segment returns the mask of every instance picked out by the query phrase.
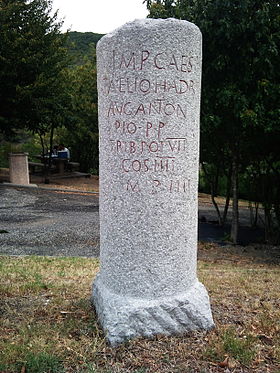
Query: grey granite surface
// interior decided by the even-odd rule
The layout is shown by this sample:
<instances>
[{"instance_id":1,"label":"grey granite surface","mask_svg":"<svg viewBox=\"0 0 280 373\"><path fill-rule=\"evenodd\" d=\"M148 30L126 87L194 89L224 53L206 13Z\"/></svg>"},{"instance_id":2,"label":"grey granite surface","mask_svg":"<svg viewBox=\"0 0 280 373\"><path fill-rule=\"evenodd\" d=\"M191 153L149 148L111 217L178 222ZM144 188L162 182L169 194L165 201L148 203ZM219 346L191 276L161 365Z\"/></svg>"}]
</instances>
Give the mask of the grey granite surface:
<instances>
[{"instance_id":1,"label":"grey granite surface","mask_svg":"<svg viewBox=\"0 0 280 373\"><path fill-rule=\"evenodd\" d=\"M94 287L93 299L101 322L111 343L118 343L130 336L143 335L142 329L132 322L137 313L137 304L141 303L146 313L149 301L163 299L162 307L158 304L158 313L167 302L171 310L172 299L176 299L164 327L171 333L200 327L207 329L213 325L207 292L197 285L196 269L197 255L197 201L201 67L201 34L198 28L189 22L172 19L162 20L145 19L129 23L102 38L97 47L100 147L100 246L101 269ZM118 335L110 330L124 313L128 315L125 322L128 326ZM157 327L155 317L144 317L146 326L154 334L162 332L162 328ZM113 297L117 299L130 299L131 308L117 301L117 313L112 312ZM181 328L176 313L188 313ZM183 310L186 304L197 304L188 312ZM203 292L203 296L199 296L199 291Z\"/></svg>"}]
</instances>

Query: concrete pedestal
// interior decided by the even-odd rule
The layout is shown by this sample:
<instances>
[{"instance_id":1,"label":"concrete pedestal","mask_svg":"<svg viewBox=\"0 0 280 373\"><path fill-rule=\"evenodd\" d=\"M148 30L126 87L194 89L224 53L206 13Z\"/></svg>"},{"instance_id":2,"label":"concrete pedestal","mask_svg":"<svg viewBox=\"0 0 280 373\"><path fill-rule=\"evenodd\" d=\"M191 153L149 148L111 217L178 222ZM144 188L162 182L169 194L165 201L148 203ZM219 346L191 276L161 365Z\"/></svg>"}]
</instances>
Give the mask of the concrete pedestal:
<instances>
[{"instance_id":1,"label":"concrete pedestal","mask_svg":"<svg viewBox=\"0 0 280 373\"><path fill-rule=\"evenodd\" d=\"M22 185L29 185L30 181L29 180L28 159L28 153L10 153L9 156L9 167L10 179L10 183Z\"/></svg>"}]
</instances>

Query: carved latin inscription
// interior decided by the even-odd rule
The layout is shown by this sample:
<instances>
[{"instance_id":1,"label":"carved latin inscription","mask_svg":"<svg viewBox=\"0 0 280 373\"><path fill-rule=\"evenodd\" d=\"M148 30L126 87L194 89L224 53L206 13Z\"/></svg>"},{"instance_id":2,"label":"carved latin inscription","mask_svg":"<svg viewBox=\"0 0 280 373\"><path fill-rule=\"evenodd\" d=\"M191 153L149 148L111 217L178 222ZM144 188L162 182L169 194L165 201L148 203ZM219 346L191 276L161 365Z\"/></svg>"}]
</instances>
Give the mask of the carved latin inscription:
<instances>
[{"instance_id":1,"label":"carved latin inscription","mask_svg":"<svg viewBox=\"0 0 280 373\"><path fill-rule=\"evenodd\" d=\"M192 53L186 53L142 50L138 51L130 51L123 53L113 50L111 56L112 75L103 75L101 89L108 99L106 113L110 135L108 149L117 159L117 171L123 174L123 188L128 193L144 192L151 193L189 193L189 180L184 177L178 164L178 158L184 158L188 151L188 137L192 136L191 132L182 134L181 128L186 128L185 123L189 119L188 106L198 88L194 73L197 67L197 57ZM168 78L164 79L164 71L168 71ZM153 72L159 71L158 79ZM182 100L183 95L186 99Z\"/></svg>"},{"instance_id":2,"label":"carved latin inscription","mask_svg":"<svg viewBox=\"0 0 280 373\"><path fill-rule=\"evenodd\" d=\"M189 55L177 53L168 53L164 51L153 52L148 50L134 51L128 51L124 53L119 53L115 49L113 52L113 66L115 70L128 70L137 71L153 69L160 70L170 70L188 73L192 71L197 57L190 54Z\"/></svg>"}]
</instances>

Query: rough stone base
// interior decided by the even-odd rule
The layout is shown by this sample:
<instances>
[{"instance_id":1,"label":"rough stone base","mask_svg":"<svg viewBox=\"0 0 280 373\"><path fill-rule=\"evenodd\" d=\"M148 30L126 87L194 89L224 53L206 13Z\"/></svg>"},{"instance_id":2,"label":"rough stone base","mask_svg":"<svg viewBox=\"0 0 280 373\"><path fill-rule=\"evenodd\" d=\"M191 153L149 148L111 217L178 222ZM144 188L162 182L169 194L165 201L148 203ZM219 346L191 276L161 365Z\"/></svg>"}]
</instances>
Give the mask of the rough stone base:
<instances>
[{"instance_id":1,"label":"rough stone base","mask_svg":"<svg viewBox=\"0 0 280 373\"><path fill-rule=\"evenodd\" d=\"M174 296L158 298L153 300L120 296L109 291L102 283L97 275L93 285L93 293L92 300L96 310L99 320L108 340L113 347L129 339L139 336L143 336L150 337L157 334L171 335L199 329L207 330L214 327L210 306L208 294L204 286L198 281L184 293L180 293Z\"/></svg>"}]
</instances>

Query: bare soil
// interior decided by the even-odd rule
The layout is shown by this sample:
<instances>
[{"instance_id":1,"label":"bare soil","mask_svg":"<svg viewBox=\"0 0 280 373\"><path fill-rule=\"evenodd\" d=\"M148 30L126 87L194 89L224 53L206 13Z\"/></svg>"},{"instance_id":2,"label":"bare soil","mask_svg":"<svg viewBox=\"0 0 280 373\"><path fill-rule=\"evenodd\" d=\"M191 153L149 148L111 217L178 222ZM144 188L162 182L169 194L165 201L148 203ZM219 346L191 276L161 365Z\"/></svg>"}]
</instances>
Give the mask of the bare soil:
<instances>
[{"instance_id":1,"label":"bare soil","mask_svg":"<svg viewBox=\"0 0 280 373\"><path fill-rule=\"evenodd\" d=\"M58 177L50 177L50 184L45 184L43 175L30 175L30 183L35 184L41 187L54 188L65 189L65 190L69 189L73 190L90 191L99 192L99 176L83 177L71 177L76 173L69 173L65 175L67 177L56 178ZM0 182L9 182L9 169L2 168L0 171Z\"/></svg>"},{"instance_id":2,"label":"bare soil","mask_svg":"<svg viewBox=\"0 0 280 373\"><path fill-rule=\"evenodd\" d=\"M30 182L38 185L44 187L74 190L88 191L95 192L99 192L99 177L93 175L90 177L76 177L58 178L60 179L55 178L51 178L49 184L44 184L44 179L40 176L31 175L31 178Z\"/></svg>"}]
</instances>

